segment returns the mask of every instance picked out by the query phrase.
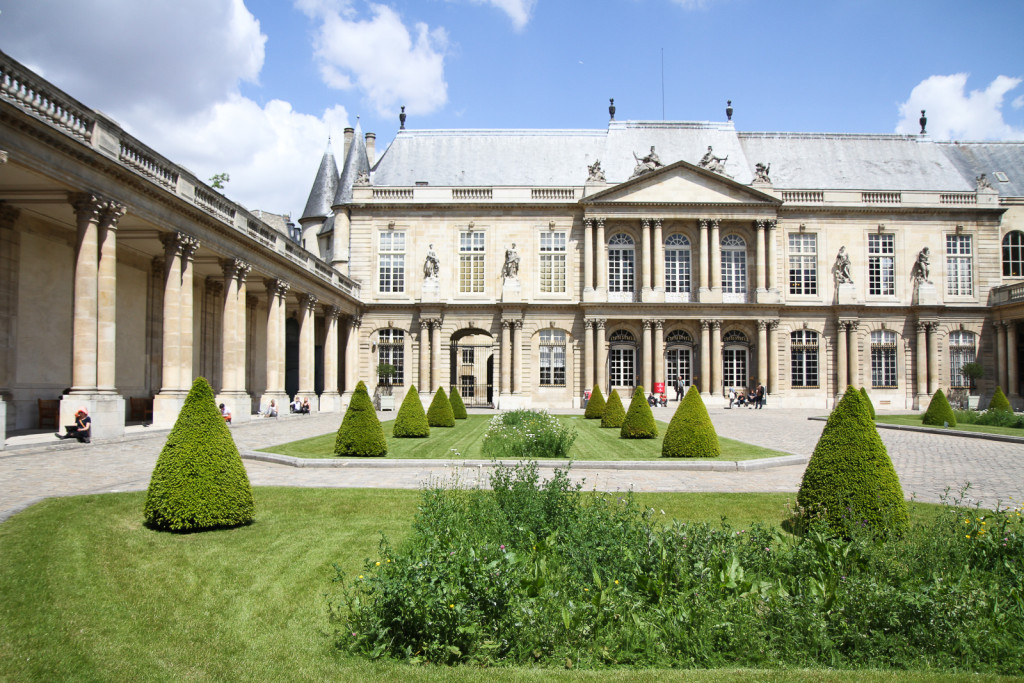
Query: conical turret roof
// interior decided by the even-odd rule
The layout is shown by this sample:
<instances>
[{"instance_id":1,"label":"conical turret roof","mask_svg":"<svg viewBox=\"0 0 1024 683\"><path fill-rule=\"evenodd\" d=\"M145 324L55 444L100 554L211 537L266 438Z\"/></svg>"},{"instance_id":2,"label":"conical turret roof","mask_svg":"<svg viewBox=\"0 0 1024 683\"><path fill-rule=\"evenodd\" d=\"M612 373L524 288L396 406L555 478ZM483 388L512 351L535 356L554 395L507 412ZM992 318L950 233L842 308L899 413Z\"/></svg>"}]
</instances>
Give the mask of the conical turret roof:
<instances>
[{"instance_id":1,"label":"conical turret roof","mask_svg":"<svg viewBox=\"0 0 1024 683\"><path fill-rule=\"evenodd\" d=\"M300 221L310 218L325 218L329 215L334 197L337 192L339 181L338 167L329 140L306 204L301 216Z\"/></svg>"},{"instance_id":2,"label":"conical turret roof","mask_svg":"<svg viewBox=\"0 0 1024 683\"><path fill-rule=\"evenodd\" d=\"M333 200L333 206L349 203L352 198L352 187L359 174L363 172L369 174L370 166L364 137L359 120L357 119L352 143L349 149L348 154L344 161L338 185Z\"/></svg>"}]
</instances>

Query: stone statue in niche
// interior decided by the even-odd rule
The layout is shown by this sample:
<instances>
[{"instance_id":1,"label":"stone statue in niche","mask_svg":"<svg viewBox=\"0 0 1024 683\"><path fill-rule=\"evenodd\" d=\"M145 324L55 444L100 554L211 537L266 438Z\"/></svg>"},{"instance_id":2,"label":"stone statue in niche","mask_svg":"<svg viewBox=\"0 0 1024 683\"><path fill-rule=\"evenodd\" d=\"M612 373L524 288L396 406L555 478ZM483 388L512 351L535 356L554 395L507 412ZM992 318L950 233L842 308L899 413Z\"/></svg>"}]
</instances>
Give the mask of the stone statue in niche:
<instances>
[{"instance_id":1,"label":"stone statue in niche","mask_svg":"<svg viewBox=\"0 0 1024 683\"><path fill-rule=\"evenodd\" d=\"M588 165L588 175L587 182L606 182L605 175L602 169L600 160L595 160L594 164Z\"/></svg>"},{"instance_id":2,"label":"stone statue in niche","mask_svg":"<svg viewBox=\"0 0 1024 683\"><path fill-rule=\"evenodd\" d=\"M631 177L636 177L655 170L663 166L658 155L656 154L654 145L652 145L649 153L642 158L637 156L635 152L633 154L637 164Z\"/></svg>"},{"instance_id":3,"label":"stone statue in niche","mask_svg":"<svg viewBox=\"0 0 1024 683\"><path fill-rule=\"evenodd\" d=\"M707 151L698 164L700 167L723 175L727 175L725 172L725 163L728 159L728 155L724 157L718 157L714 155L712 146L708 145Z\"/></svg>"},{"instance_id":4,"label":"stone statue in niche","mask_svg":"<svg viewBox=\"0 0 1024 683\"><path fill-rule=\"evenodd\" d=\"M434 245L431 243L428 248L428 250L424 264L424 278L430 280L437 280L439 276L439 262L438 257L434 249Z\"/></svg>"},{"instance_id":5,"label":"stone statue in niche","mask_svg":"<svg viewBox=\"0 0 1024 683\"><path fill-rule=\"evenodd\" d=\"M931 283L929 279L929 267L930 249L925 246L919 253L917 259L912 268L911 277L916 284Z\"/></svg>"},{"instance_id":6,"label":"stone statue in niche","mask_svg":"<svg viewBox=\"0 0 1024 683\"><path fill-rule=\"evenodd\" d=\"M761 183L766 183L770 184L771 182L769 175L770 169L770 164L755 163L755 175L754 182Z\"/></svg>"},{"instance_id":7,"label":"stone statue in niche","mask_svg":"<svg viewBox=\"0 0 1024 683\"><path fill-rule=\"evenodd\" d=\"M851 264L850 259L845 249L845 246L841 246L832 269L833 276L837 285L842 284L853 283L851 272Z\"/></svg>"},{"instance_id":8,"label":"stone statue in niche","mask_svg":"<svg viewBox=\"0 0 1024 683\"><path fill-rule=\"evenodd\" d=\"M370 186L370 180L369 173L365 171L360 171L355 179L353 183L354 186Z\"/></svg>"},{"instance_id":9,"label":"stone statue in niche","mask_svg":"<svg viewBox=\"0 0 1024 683\"><path fill-rule=\"evenodd\" d=\"M518 273L520 262L520 258L514 242L509 250L508 248L505 253L505 260L502 272L505 279L518 279Z\"/></svg>"}]
</instances>

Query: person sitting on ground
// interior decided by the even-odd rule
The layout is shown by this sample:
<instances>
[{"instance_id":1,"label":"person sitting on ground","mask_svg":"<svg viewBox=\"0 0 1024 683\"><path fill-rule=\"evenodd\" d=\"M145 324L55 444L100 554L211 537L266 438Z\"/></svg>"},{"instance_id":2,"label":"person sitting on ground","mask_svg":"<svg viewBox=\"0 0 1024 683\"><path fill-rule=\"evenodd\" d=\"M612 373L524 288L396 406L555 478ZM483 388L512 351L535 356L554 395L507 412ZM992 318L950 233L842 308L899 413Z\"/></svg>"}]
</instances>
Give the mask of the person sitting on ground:
<instances>
[{"instance_id":1,"label":"person sitting on ground","mask_svg":"<svg viewBox=\"0 0 1024 683\"><path fill-rule=\"evenodd\" d=\"M226 407L225 403L220 403L219 407L221 414L227 424L231 424L231 413L230 408Z\"/></svg>"},{"instance_id":2,"label":"person sitting on ground","mask_svg":"<svg viewBox=\"0 0 1024 683\"><path fill-rule=\"evenodd\" d=\"M290 409L292 413L297 413L301 412L302 402L300 396L296 395L293 401L290 405Z\"/></svg>"},{"instance_id":3,"label":"person sitting on ground","mask_svg":"<svg viewBox=\"0 0 1024 683\"><path fill-rule=\"evenodd\" d=\"M275 400L271 399L268 406L263 413L263 417L269 418L270 417L278 417L278 411Z\"/></svg>"},{"instance_id":4,"label":"person sitting on ground","mask_svg":"<svg viewBox=\"0 0 1024 683\"><path fill-rule=\"evenodd\" d=\"M310 402L308 398L303 398L300 410L301 414L309 414L311 410Z\"/></svg>"},{"instance_id":5,"label":"person sitting on ground","mask_svg":"<svg viewBox=\"0 0 1024 683\"><path fill-rule=\"evenodd\" d=\"M91 417L89 416L87 408L83 406L77 409L75 413L75 425L65 426L66 433L63 435L58 432L54 435L60 439L75 438L81 443L91 443Z\"/></svg>"},{"instance_id":6,"label":"person sitting on ground","mask_svg":"<svg viewBox=\"0 0 1024 683\"><path fill-rule=\"evenodd\" d=\"M667 403L668 401L667 397L665 393L661 393L659 399L659 405L662 407L667 407Z\"/></svg>"},{"instance_id":7,"label":"person sitting on ground","mask_svg":"<svg viewBox=\"0 0 1024 683\"><path fill-rule=\"evenodd\" d=\"M658 402L653 392L651 392L648 398L648 402L649 406L654 407L656 407Z\"/></svg>"},{"instance_id":8,"label":"person sitting on ground","mask_svg":"<svg viewBox=\"0 0 1024 683\"><path fill-rule=\"evenodd\" d=\"M746 395L744 391L740 390L737 395L736 406L740 407L746 404Z\"/></svg>"}]
</instances>

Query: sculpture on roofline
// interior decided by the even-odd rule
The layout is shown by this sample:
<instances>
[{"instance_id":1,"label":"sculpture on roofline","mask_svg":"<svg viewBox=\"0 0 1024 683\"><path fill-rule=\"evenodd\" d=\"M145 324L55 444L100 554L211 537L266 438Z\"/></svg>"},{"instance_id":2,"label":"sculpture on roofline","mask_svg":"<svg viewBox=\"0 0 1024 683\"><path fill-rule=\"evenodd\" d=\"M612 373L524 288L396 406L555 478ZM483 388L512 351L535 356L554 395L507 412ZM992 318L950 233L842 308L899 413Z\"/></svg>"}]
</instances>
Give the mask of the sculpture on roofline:
<instances>
[{"instance_id":1,"label":"sculpture on roofline","mask_svg":"<svg viewBox=\"0 0 1024 683\"><path fill-rule=\"evenodd\" d=\"M370 179L368 171L360 171L354 181L353 186L370 186Z\"/></svg>"},{"instance_id":2,"label":"sculpture on roofline","mask_svg":"<svg viewBox=\"0 0 1024 683\"><path fill-rule=\"evenodd\" d=\"M605 175L602 169L600 160L595 160L594 164L588 165L588 175L587 182L606 182Z\"/></svg>"},{"instance_id":3,"label":"sculpture on roofline","mask_svg":"<svg viewBox=\"0 0 1024 683\"><path fill-rule=\"evenodd\" d=\"M663 166L658 155L656 154L654 145L652 145L648 154L641 158L634 151L633 156L637 163L631 178L653 171Z\"/></svg>"},{"instance_id":4,"label":"sculpture on roofline","mask_svg":"<svg viewBox=\"0 0 1024 683\"><path fill-rule=\"evenodd\" d=\"M929 279L929 263L930 251L928 247L924 247L919 253L914 265L912 266L911 277L916 284L931 283Z\"/></svg>"},{"instance_id":5,"label":"sculpture on roofline","mask_svg":"<svg viewBox=\"0 0 1024 683\"><path fill-rule=\"evenodd\" d=\"M771 181L769 176L770 168L770 164L756 163L755 166L755 175L754 182L771 184Z\"/></svg>"},{"instance_id":6,"label":"sculpture on roofline","mask_svg":"<svg viewBox=\"0 0 1024 683\"><path fill-rule=\"evenodd\" d=\"M725 172L725 163L728 159L728 155L724 157L718 157L714 155L712 146L708 145L707 151L698 164L700 167L723 175L727 175Z\"/></svg>"},{"instance_id":7,"label":"sculpture on roofline","mask_svg":"<svg viewBox=\"0 0 1024 683\"><path fill-rule=\"evenodd\" d=\"M977 190L991 190L993 189L991 184L987 177L987 174L984 173L976 177Z\"/></svg>"},{"instance_id":8,"label":"sculpture on roofline","mask_svg":"<svg viewBox=\"0 0 1024 683\"><path fill-rule=\"evenodd\" d=\"M836 284L853 284L851 273L851 264L850 259L845 249L845 246L841 246L832 269Z\"/></svg>"},{"instance_id":9,"label":"sculpture on roofline","mask_svg":"<svg viewBox=\"0 0 1024 683\"><path fill-rule=\"evenodd\" d=\"M431 243L428 248L428 250L424 264L424 278L430 280L437 280L439 276L439 261L436 253L434 250L434 245Z\"/></svg>"},{"instance_id":10,"label":"sculpture on roofline","mask_svg":"<svg viewBox=\"0 0 1024 683\"><path fill-rule=\"evenodd\" d=\"M505 251L505 260L503 268L503 277L507 279L518 279L518 273L520 262L520 258L514 242L510 248Z\"/></svg>"}]
</instances>

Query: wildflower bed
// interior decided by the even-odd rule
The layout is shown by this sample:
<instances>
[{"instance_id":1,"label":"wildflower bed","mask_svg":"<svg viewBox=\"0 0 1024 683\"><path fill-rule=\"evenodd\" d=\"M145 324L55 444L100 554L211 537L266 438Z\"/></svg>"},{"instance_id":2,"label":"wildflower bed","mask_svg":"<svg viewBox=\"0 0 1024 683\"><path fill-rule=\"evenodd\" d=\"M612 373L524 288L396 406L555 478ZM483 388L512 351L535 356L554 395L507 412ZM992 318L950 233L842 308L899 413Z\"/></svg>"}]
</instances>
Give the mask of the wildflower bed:
<instances>
[{"instance_id":1,"label":"wildflower bed","mask_svg":"<svg viewBox=\"0 0 1024 683\"><path fill-rule=\"evenodd\" d=\"M903 668L955 672L1024 673L1024 544L1019 509L986 514L949 505L927 525L917 525L901 540L877 540L852 527L844 538L813 527L799 539L762 524L739 530L731 526L661 521L659 511L639 505L632 495L586 495L561 472L541 483L534 463L495 471L492 492L460 489L457 482L424 490L411 536L395 545L382 538L379 555L355 576L339 568L330 614L339 648L350 652L413 662L600 667L619 665L697 668L728 666L775 667Z\"/></svg>"}]
</instances>

